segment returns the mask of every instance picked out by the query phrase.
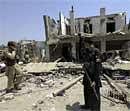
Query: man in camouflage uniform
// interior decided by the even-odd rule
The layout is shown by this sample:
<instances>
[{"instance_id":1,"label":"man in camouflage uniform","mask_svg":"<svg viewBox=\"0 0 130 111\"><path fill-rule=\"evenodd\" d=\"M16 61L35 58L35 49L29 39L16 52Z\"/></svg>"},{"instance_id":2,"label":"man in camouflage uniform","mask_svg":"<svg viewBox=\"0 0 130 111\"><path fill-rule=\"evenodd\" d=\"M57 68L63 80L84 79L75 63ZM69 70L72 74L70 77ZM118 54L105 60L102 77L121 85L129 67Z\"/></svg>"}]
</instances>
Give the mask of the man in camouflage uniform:
<instances>
[{"instance_id":1,"label":"man in camouflage uniform","mask_svg":"<svg viewBox=\"0 0 130 111\"><path fill-rule=\"evenodd\" d=\"M85 73L84 74L83 80L84 90L84 95L85 105L81 105L81 108L86 109L90 109L92 111L100 111L100 91L101 83L99 75L100 75L101 62L100 55L100 51L96 48L94 46L92 42L93 41L87 41L85 44L85 46L81 52L82 58L84 62L83 69Z\"/></svg>"},{"instance_id":2,"label":"man in camouflage uniform","mask_svg":"<svg viewBox=\"0 0 130 111\"><path fill-rule=\"evenodd\" d=\"M17 90L21 89L19 87L19 83L20 83L22 78L22 74L18 65L17 63L16 65L16 43L14 41L10 41L9 43L8 41L8 51L4 51L3 54L5 63L7 67L6 74L8 79L7 88L6 92L8 92L6 93L12 92L16 90Z\"/></svg>"}]
</instances>

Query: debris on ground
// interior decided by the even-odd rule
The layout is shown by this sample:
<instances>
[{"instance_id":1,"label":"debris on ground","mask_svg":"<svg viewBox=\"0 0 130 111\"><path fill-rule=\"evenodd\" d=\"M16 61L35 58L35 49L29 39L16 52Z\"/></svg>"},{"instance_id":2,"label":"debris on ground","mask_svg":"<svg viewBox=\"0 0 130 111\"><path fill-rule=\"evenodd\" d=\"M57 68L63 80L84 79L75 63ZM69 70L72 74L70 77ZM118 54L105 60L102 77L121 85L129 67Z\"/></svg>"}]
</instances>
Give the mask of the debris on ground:
<instances>
[{"instance_id":1,"label":"debris on ground","mask_svg":"<svg viewBox=\"0 0 130 111\"><path fill-rule=\"evenodd\" d=\"M14 110L21 111L68 111L66 110L79 111L77 110L84 111L80 109L80 105L84 103L83 96L83 90L82 81L79 80L81 79L76 79L81 77L82 79L82 74L84 73L82 70L82 65L80 64L75 64L71 62L56 62L54 63L30 63L22 67L24 71L26 68L26 72L23 80L21 84L20 85L22 89L16 93L12 93L6 94L2 96L3 91L0 91L0 96L1 94L0 101L0 106L2 111L4 111L4 109L9 109L7 110L10 111ZM113 97L110 92L114 92L111 88L109 84L105 81L103 77L102 76L102 80L101 97L101 107L102 111L108 111L110 110L119 111L120 107L122 110L120 111L127 111L127 106L115 96ZM126 78L125 82L119 82L119 85L127 90L129 85L129 79ZM3 75L0 79L2 87L4 83L5 86L6 87L5 83L8 79L4 76ZM20 104L15 110L11 104L10 106L10 102L15 104L14 106L16 106L16 104ZM56 92L58 91L55 96L54 97L54 92ZM72 87L67 87L70 86L70 82L71 84L72 82ZM59 93L59 89L62 93L58 94ZM33 67L38 67L38 71L36 68ZM115 81L120 81L118 80L112 80ZM60 90L63 89L63 92ZM61 96L57 96L57 94L59 95ZM74 85L73 83L74 80ZM8 104L8 108L7 107Z\"/></svg>"}]
</instances>

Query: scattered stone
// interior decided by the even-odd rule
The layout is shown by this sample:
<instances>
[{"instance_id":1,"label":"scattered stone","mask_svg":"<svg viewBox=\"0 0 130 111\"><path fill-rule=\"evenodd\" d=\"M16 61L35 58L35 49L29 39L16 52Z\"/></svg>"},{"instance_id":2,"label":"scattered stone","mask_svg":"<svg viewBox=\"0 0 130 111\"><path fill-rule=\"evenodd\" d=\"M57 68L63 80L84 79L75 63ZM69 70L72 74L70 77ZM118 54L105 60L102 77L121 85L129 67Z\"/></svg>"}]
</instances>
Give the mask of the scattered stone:
<instances>
[{"instance_id":1,"label":"scattered stone","mask_svg":"<svg viewBox=\"0 0 130 111\"><path fill-rule=\"evenodd\" d=\"M48 98L53 98L53 94L52 93L45 96Z\"/></svg>"},{"instance_id":2,"label":"scattered stone","mask_svg":"<svg viewBox=\"0 0 130 111\"><path fill-rule=\"evenodd\" d=\"M32 105L32 109L36 109L38 107L37 104L33 103Z\"/></svg>"},{"instance_id":3,"label":"scattered stone","mask_svg":"<svg viewBox=\"0 0 130 111\"><path fill-rule=\"evenodd\" d=\"M43 88L44 86L44 84L40 84L40 87Z\"/></svg>"},{"instance_id":4,"label":"scattered stone","mask_svg":"<svg viewBox=\"0 0 130 111\"><path fill-rule=\"evenodd\" d=\"M111 102L110 101L110 106L115 106L115 103Z\"/></svg>"},{"instance_id":5,"label":"scattered stone","mask_svg":"<svg viewBox=\"0 0 130 111\"><path fill-rule=\"evenodd\" d=\"M3 99L6 100L10 100L14 99L14 95L11 93L4 95Z\"/></svg>"},{"instance_id":6,"label":"scattered stone","mask_svg":"<svg viewBox=\"0 0 130 111\"><path fill-rule=\"evenodd\" d=\"M61 85L63 85L63 82L60 82Z\"/></svg>"},{"instance_id":7,"label":"scattered stone","mask_svg":"<svg viewBox=\"0 0 130 111\"><path fill-rule=\"evenodd\" d=\"M28 94L28 97L31 98L31 96L32 95Z\"/></svg>"},{"instance_id":8,"label":"scattered stone","mask_svg":"<svg viewBox=\"0 0 130 111\"><path fill-rule=\"evenodd\" d=\"M37 104L38 103L39 104L43 104L45 102L42 100L38 100Z\"/></svg>"},{"instance_id":9,"label":"scattered stone","mask_svg":"<svg viewBox=\"0 0 130 111\"><path fill-rule=\"evenodd\" d=\"M27 92L28 94L33 92L32 91L30 88Z\"/></svg>"},{"instance_id":10,"label":"scattered stone","mask_svg":"<svg viewBox=\"0 0 130 111\"><path fill-rule=\"evenodd\" d=\"M42 109L40 108L38 108L38 111L42 111Z\"/></svg>"},{"instance_id":11,"label":"scattered stone","mask_svg":"<svg viewBox=\"0 0 130 111\"><path fill-rule=\"evenodd\" d=\"M1 100L0 102L3 103L7 102L5 100Z\"/></svg>"}]
</instances>

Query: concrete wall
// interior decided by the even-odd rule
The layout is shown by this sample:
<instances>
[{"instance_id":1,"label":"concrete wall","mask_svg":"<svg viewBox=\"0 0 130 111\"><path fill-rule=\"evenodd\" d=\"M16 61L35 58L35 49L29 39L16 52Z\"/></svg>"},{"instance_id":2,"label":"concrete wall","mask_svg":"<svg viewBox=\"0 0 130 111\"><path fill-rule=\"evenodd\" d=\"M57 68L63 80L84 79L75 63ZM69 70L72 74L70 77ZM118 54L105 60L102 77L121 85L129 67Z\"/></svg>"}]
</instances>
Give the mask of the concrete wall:
<instances>
[{"instance_id":1,"label":"concrete wall","mask_svg":"<svg viewBox=\"0 0 130 111\"><path fill-rule=\"evenodd\" d=\"M92 25L92 33L95 34L100 33L100 18L92 18L90 22Z\"/></svg>"},{"instance_id":2,"label":"concrete wall","mask_svg":"<svg viewBox=\"0 0 130 111\"><path fill-rule=\"evenodd\" d=\"M105 12L105 8L101 8L100 11L100 16L95 16L91 17L81 18L75 19L74 16L74 12L72 7L72 10L70 12L70 16L68 20L68 23L65 22L65 20L64 16L61 15L60 18L60 22L59 24L53 19L48 16L44 16L45 27L46 37L47 42L49 39L56 38L59 34L62 35L66 35L66 29L65 25L67 24L69 26L70 30L70 35L75 35L75 33L84 32L84 23L86 23L85 19L86 21L87 19L91 25L92 23L92 33L95 34L106 34L106 23L111 22L115 22L115 31L119 30L124 28L126 24L126 15L125 13L115 14L106 15ZM72 55L75 59L76 57L76 45L74 41L70 44L72 44ZM51 57L51 53L52 47L51 49L48 45L46 48L46 56L49 60ZM102 52L106 51L106 43L105 39L103 40L101 40L101 50ZM62 33L58 33L61 32L61 29L60 25L62 26ZM58 51L57 53L59 56L61 52ZM113 18L111 21L110 18ZM89 29L91 26L90 24L90 26ZM109 20L108 18L109 16ZM60 28L58 28L59 26Z\"/></svg>"},{"instance_id":3,"label":"concrete wall","mask_svg":"<svg viewBox=\"0 0 130 111\"><path fill-rule=\"evenodd\" d=\"M84 20L82 18L80 21L79 19L80 27L80 32L83 32L84 31L83 27L84 23Z\"/></svg>"},{"instance_id":4,"label":"concrete wall","mask_svg":"<svg viewBox=\"0 0 130 111\"><path fill-rule=\"evenodd\" d=\"M123 29L125 27L126 23L126 14L124 13L119 13L121 14L117 14L119 15L115 17L116 29L117 30Z\"/></svg>"},{"instance_id":5,"label":"concrete wall","mask_svg":"<svg viewBox=\"0 0 130 111\"><path fill-rule=\"evenodd\" d=\"M79 30L76 32L84 32L84 21L87 19L89 20L90 19L90 24L92 24L92 33L95 34L99 33L101 34L105 34L107 32L106 29L106 23L110 23L115 22L115 31L119 30L123 30L121 29L125 28L126 24L126 13L115 14L111 15L105 15L104 16L105 12L103 12L102 16L90 17L90 18L81 18L77 20L76 21L76 27L80 26L79 27ZM110 18L113 18L113 20L108 19Z\"/></svg>"}]
</instances>

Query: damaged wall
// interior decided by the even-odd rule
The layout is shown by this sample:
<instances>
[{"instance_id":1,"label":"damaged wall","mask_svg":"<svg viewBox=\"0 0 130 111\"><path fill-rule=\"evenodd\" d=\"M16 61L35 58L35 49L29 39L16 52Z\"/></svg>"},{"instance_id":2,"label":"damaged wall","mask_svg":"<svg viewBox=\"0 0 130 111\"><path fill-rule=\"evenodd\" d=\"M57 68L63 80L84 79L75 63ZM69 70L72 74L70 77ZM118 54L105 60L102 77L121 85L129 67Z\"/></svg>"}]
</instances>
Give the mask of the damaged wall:
<instances>
[{"instance_id":1,"label":"damaged wall","mask_svg":"<svg viewBox=\"0 0 130 111\"><path fill-rule=\"evenodd\" d=\"M100 16L85 17L81 18L76 18L76 23L79 23L79 32L77 33L82 32L87 33L83 30L86 30L83 28L87 28L85 27L84 26L87 20L88 22L89 23L87 24L92 25L92 34L100 34L98 33L102 34L101 33L105 34L109 32L115 32L113 31L123 30L126 25L126 14L125 12L121 13L113 14L105 15L105 11L104 10L106 9L102 8L100 10ZM110 29L113 28L113 30Z\"/></svg>"},{"instance_id":2,"label":"damaged wall","mask_svg":"<svg viewBox=\"0 0 130 111\"><path fill-rule=\"evenodd\" d=\"M59 20L56 22L53 18L49 18L51 17L45 15L44 18L45 29L46 35L46 43L52 42L51 44L47 44L46 51L46 56L48 59L49 60L53 58L54 57L55 59L61 56L63 56L62 51L65 48L60 47L56 47L56 52L52 53L53 52L52 49L54 48L49 48L53 45L57 45L59 44L58 42L54 43L55 40L59 40L60 41L61 38L65 38L69 36L72 36L74 39L68 39L68 41L61 40L63 42L61 43L63 46L63 43L71 43L71 58L77 59L77 58L79 55L79 49L75 47L79 46L77 41L74 41L74 40L78 34L80 33L95 35L101 35L95 37L99 38L108 34L111 33L121 30L123 30L126 25L126 12L113 14L106 15L106 11L105 8L102 8L101 7L99 16L84 17L76 18L74 17L74 13L73 6L69 12L69 18L65 17L60 11L59 16ZM98 48L99 47L101 46L101 51L104 52L108 49L112 49L107 44L111 44L111 40L108 41L110 42L106 42L105 37L104 39L100 39L96 41L94 42L97 42L100 40L100 46L98 42ZM115 46L118 47L119 45ZM58 53L57 51L58 49ZM54 55L56 56L53 56Z\"/></svg>"}]
</instances>

